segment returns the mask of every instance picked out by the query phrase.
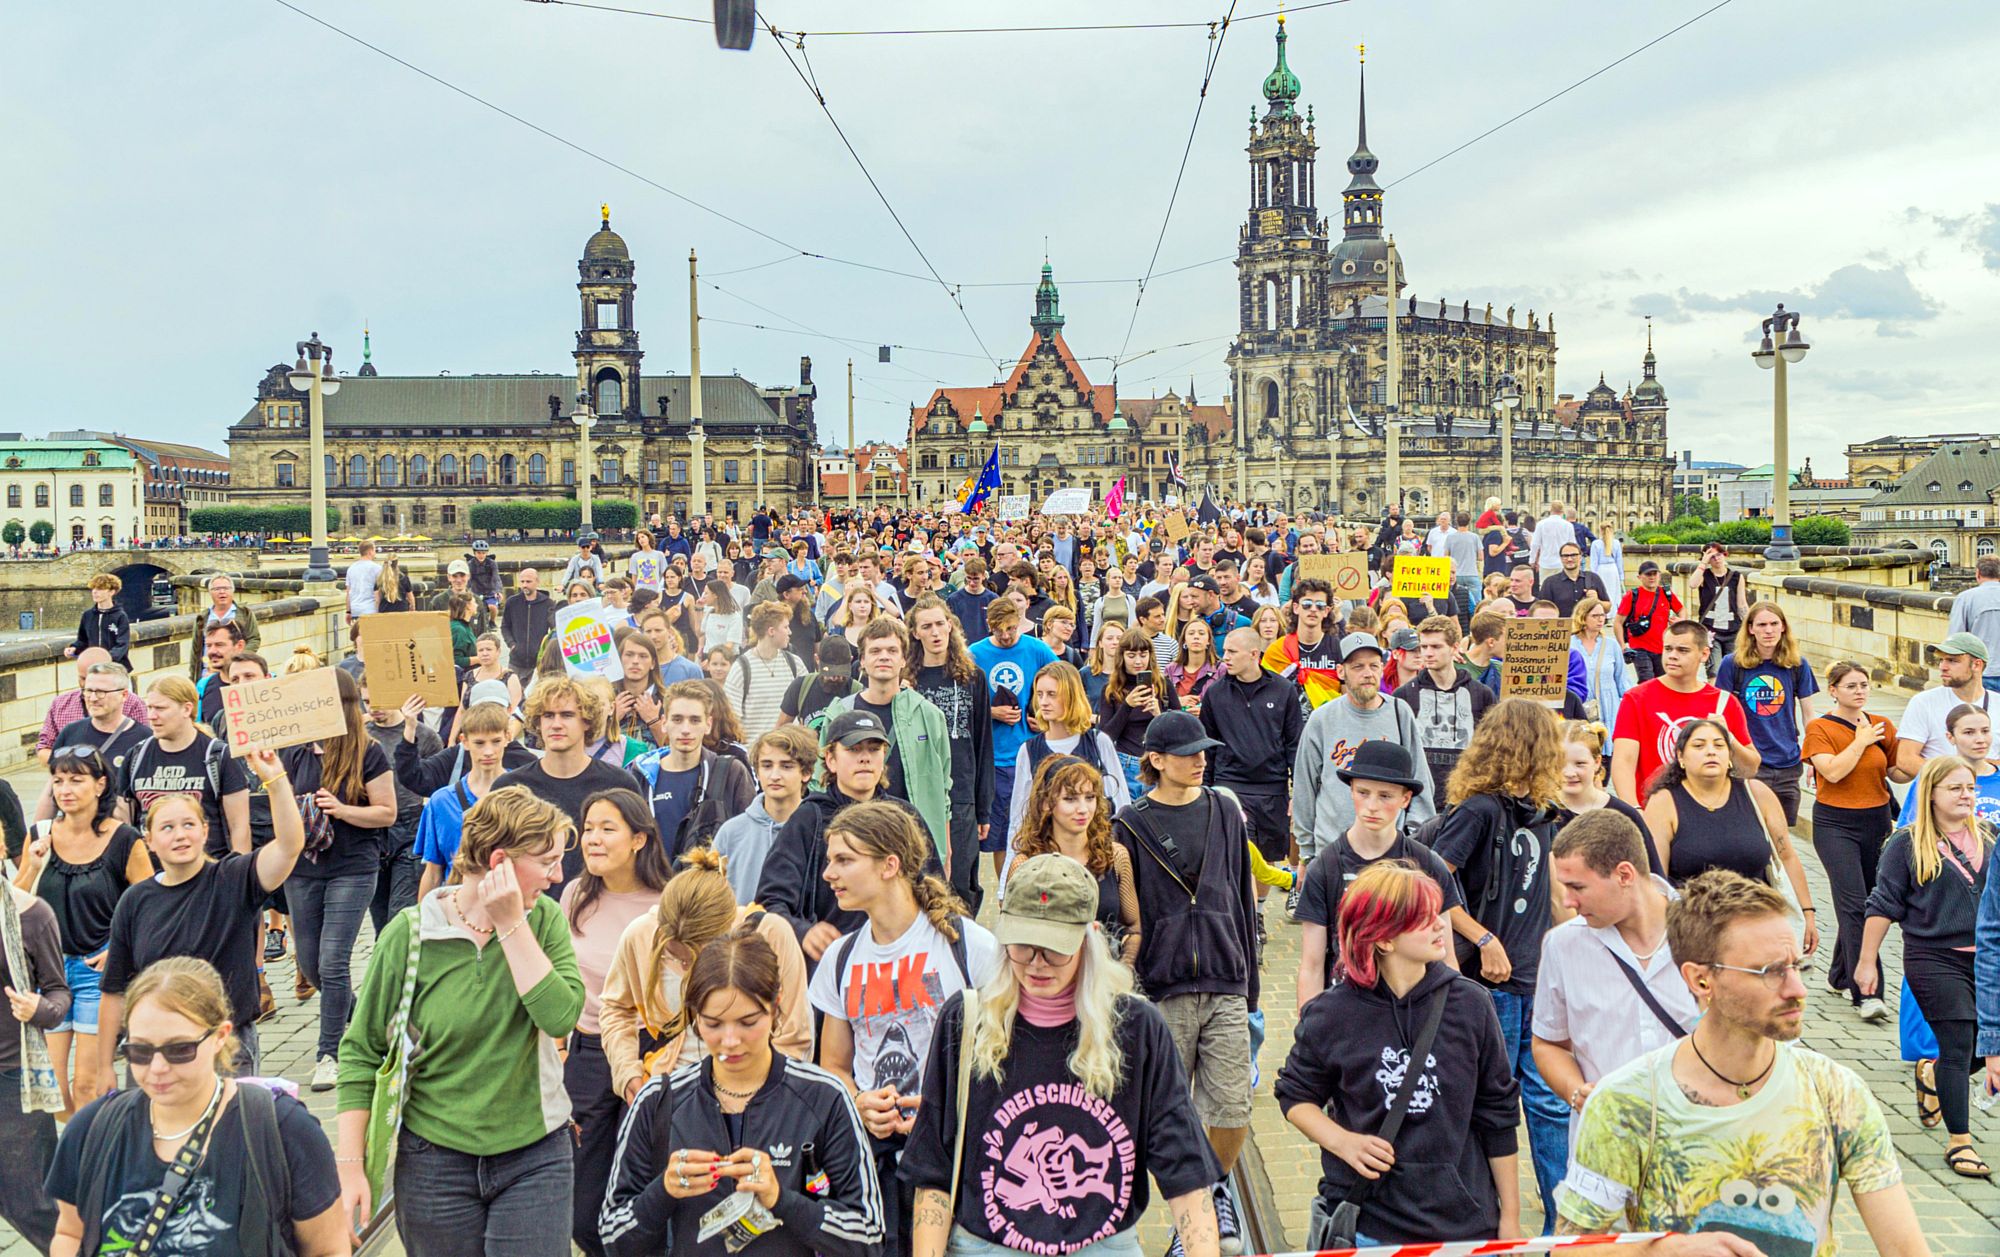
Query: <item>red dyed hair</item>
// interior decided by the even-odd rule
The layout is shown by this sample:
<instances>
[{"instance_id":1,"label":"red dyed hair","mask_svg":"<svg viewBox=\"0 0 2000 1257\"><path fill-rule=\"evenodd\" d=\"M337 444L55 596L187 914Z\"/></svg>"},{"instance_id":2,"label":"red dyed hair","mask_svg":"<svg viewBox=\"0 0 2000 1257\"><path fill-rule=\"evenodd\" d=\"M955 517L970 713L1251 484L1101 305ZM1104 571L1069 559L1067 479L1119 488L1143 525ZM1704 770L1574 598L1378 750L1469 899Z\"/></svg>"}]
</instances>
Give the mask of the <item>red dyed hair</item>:
<instances>
[{"instance_id":1,"label":"red dyed hair","mask_svg":"<svg viewBox=\"0 0 2000 1257\"><path fill-rule=\"evenodd\" d=\"M1409 860L1384 860L1371 865L1358 875L1342 897L1338 917L1341 968L1350 982L1363 987L1373 988L1377 983L1376 946L1434 924L1442 909L1442 892L1437 883Z\"/></svg>"}]
</instances>

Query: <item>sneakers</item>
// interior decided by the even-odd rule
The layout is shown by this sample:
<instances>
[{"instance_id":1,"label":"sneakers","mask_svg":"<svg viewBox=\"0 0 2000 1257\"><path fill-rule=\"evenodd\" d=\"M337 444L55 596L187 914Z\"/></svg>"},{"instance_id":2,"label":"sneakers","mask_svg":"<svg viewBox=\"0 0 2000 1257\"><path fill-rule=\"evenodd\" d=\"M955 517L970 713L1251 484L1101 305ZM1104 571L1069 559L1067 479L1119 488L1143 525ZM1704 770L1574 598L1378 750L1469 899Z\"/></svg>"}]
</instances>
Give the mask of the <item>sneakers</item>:
<instances>
[{"instance_id":1,"label":"sneakers","mask_svg":"<svg viewBox=\"0 0 2000 1257\"><path fill-rule=\"evenodd\" d=\"M1297 924L1300 918L1298 914L1302 883L1302 877L1298 876L1295 869L1295 875L1293 885L1287 890L1285 898L1285 911L1288 919Z\"/></svg>"},{"instance_id":2,"label":"sneakers","mask_svg":"<svg viewBox=\"0 0 2000 1257\"><path fill-rule=\"evenodd\" d=\"M1171 1233L1171 1241L1165 1257L1186 1257L1184 1247L1177 1230Z\"/></svg>"},{"instance_id":3,"label":"sneakers","mask_svg":"<svg viewBox=\"0 0 2000 1257\"><path fill-rule=\"evenodd\" d=\"M1865 1022L1872 1024L1879 1024L1887 1020L1890 1014L1883 999L1873 997L1866 997L1856 1006L1859 1017Z\"/></svg>"},{"instance_id":4,"label":"sneakers","mask_svg":"<svg viewBox=\"0 0 2000 1257\"><path fill-rule=\"evenodd\" d=\"M1218 1226L1218 1251L1221 1257L1240 1257L1243 1251L1241 1228L1227 1184L1223 1182L1216 1185L1212 1191Z\"/></svg>"},{"instance_id":5,"label":"sneakers","mask_svg":"<svg viewBox=\"0 0 2000 1257\"><path fill-rule=\"evenodd\" d=\"M1258 966L1261 970L1263 956L1268 939L1268 931L1266 922L1262 912L1258 911L1254 916L1255 936L1255 949Z\"/></svg>"},{"instance_id":6,"label":"sneakers","mask_svg":"<svg viewBox=\"0 0 2000 1257\"><path fill-rule=\"evenodd\" d=\"M310 1088L313 1092L325 1092L335 1088L337 1081L337 1062L334 1056L321 1056L314 1069L311 1081Z\"/></svg>"},{"instance_id":7,"label":"sneakers","mask_svg":"<svg viewBox=\"0 0 2000 1257\"><path fill-rule=\"evenodd\" d=\"M276 961L284 956L286 947L285 930L275 928L267 931L266 940L263 955L266 962Z\"/></svg>"}]
</instances>

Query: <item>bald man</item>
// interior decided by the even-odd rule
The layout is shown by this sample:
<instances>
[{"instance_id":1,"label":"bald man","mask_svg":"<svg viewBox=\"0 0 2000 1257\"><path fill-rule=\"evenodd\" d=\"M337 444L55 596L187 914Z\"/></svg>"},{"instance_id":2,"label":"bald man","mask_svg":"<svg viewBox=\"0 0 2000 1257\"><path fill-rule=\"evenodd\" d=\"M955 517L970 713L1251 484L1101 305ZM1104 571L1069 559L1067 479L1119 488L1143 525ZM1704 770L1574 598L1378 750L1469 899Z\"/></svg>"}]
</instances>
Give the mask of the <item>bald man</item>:
<instances>
[{"instance_id":1,"label":"bald man","mask_svg":"<svg viewBox=\"0 0 2000 1257\"><path fill-rule=\"evenodd\" d=\"M1262 667L1265 644L1253 628L1232 629L1223 641L1224 674L1214 679L1201 697L1200 721L1209 735L1223 743L1207 755L1205 783L1233 790L1243 806L1252 840L1266 859L1274 864L1290 860L1289 777L1303 731L1304 717L1294 684ZM1261 942L1264 928L1260 914L1257 926ZM1260 898L1269 889L1259 883Z\"/></svg>"},{"instance_id":2,"label":"bald man","mask_svg":"<svg viewBox=\"0 0 2000 1257\"><path fill-rule=\"evenodd\" d=\"M101 647L89 647L79 652L74 661L79 688L59 694L46 714L37 742L36 753L38 760L46 766L58 735L64 727L77 720L89 718L83 688L88 670L93 664L114 662L109 652ZM145 722L146 712L143 701L128 688L123 701L123 711L137 721Z\"/></svg>"}]
</instances>

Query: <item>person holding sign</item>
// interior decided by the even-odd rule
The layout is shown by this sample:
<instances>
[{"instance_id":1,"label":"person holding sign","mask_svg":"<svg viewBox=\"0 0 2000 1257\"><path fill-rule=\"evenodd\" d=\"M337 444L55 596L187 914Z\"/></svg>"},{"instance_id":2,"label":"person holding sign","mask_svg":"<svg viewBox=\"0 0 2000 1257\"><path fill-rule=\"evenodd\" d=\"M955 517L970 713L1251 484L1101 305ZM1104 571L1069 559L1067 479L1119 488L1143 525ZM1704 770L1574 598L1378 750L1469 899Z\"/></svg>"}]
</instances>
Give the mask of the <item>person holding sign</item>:
<instances>
[{"instance_id":1,"label":"person holding sign","mask_svg":"<svg viewBox=\"0 0 2000 1257\"><path fill-rule=\"evenodd\" d=\"M131 751L121 781L121 818L131 822L146 816L156 801L167 794L183 793L195 796L204 814L205 831L213 845L210 854L218 857L227 852L248 853L252 848L249 795L241 763L231 757L222 743L194 721L199 700L193 683L177 676L157 679L148 689L144 703L154 735Z\"/></svg>"},{"instance_id":2,"label":"person holding sign","mask_svg":"<svg viewBox=\"0 0 2000 1257\"><path fill-rule=\"evenodd\" d=\"M286 885L286 898L293 925L300 976L323 993L313 1090L331 1091L336 1080L335 1055L352 1006L351 962L355 943L382 868L382 831L396 824L398 807L393 770L388 756L366 730L360 688L349 673L335 669L345 733L315 742L285 748L280 754L307 829L305 858Z\"/></svg>"},{"instance_id":3,"label":"person holding sign","mask_svg":"<svg viewBox=\"0 0 2000 1257\"><path fill-rule=\"evenodd\" d=\"M304 825L283 764L275 751L255 749L243 757L272 799L274 840L254 854L236 851L214 859L209 853L208 815L198 798L187 793L164 793L148 806L141 825L143 839L162 870L158 876L127 889L113 914L103 968L99 1026L122 1025L125 991L136 975L156 961L171 956L191 956L211 963L223 978L240 1046L234 1066L238 1075L258 1072L258 927L265 898L291 875L305 845ZM99 1077L113 1078L120 1036L101 1033L98 1039Z\"/></svg>"}]
</instances>

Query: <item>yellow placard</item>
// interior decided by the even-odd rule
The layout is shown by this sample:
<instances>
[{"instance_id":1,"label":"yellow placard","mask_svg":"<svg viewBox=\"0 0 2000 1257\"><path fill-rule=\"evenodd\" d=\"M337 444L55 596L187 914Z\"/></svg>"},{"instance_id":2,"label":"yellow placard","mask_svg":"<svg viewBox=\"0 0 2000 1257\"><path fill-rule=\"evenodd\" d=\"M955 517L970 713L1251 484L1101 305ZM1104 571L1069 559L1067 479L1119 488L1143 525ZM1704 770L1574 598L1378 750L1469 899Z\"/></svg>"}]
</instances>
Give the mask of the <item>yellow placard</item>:
<instances>
[{"instance_id":1,"label":"yellow placard","mask_svg":"<svg viewBox=\"0 0 2000 1257\"><path fill-rule=\"evenodd\" d=\"M253 750L273 750L339 736L347 732L337 681L332 668L320 668L300 673L226 686L220 692L229 753L240 757Z\"/></svg>"},{"instance_id":2,"label":"yellow placard","mask_svg":"<svg viewBox=\"0 0 2000 1257\"><path fill-rule=\"evenodd\" d=\"M1394 559L1391 594L1398 597L1449 597L1452 585L1452 563L1449 557L1399 555Z\"/></svg>"},{"instance_id":3,"label":"yellow placard","mask_svg":"<svg viewBox=\"0 0 2000 1257\"><path fill-rule=\"evenodd\" d=\"M1550 704L1561 704L1567 680L1571 622L1564 618L1517 618L1508 624L1506 650L1502 661L1500 698L1519 697Z\"/></svg>"}]
</instances>

